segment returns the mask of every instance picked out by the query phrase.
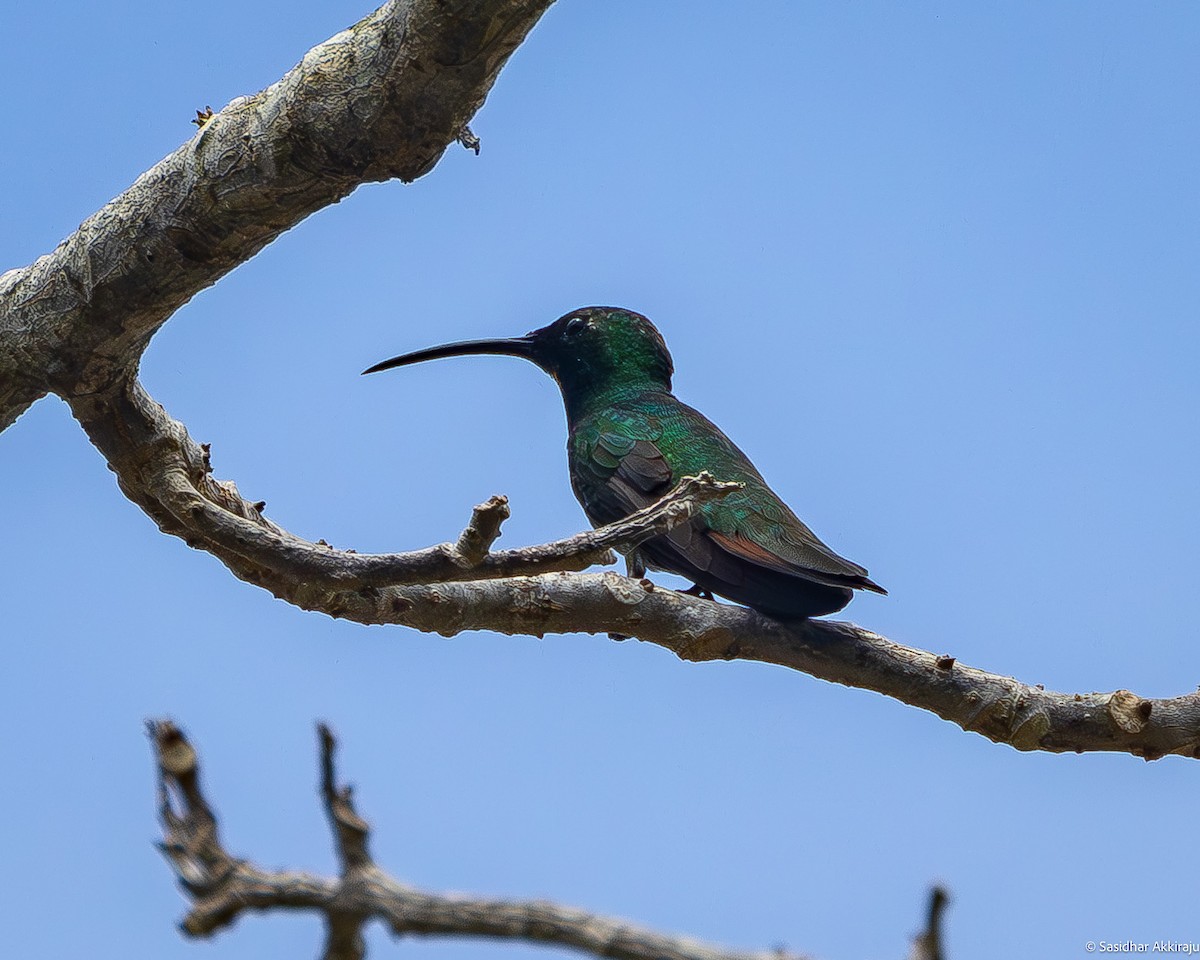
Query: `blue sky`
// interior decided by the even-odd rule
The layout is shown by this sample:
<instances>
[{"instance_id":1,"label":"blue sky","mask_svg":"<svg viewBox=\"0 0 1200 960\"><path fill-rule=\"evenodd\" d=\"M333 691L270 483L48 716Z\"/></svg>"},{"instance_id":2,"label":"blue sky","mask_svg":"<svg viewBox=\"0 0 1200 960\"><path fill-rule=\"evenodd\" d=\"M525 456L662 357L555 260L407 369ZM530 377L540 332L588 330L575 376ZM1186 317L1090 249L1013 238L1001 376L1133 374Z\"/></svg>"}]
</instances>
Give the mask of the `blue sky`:
<instances>
[{"instance_id":1,"label":"blue sky","mask_svg":"<svg viewBox=\"0 0 1200 960\"><path fill-rule=\"evenodd\" d=\"M723 426L819 535L892 591L855 600L846 615L893 638L1054 689L1180 695L1200 682L1194 604L1200 519L1195 497L1200 218L1198 9L1191 4L1067 3L584 3L562 0L515 55L474 124L482 156L454 148L424 181L369 186L305 222L180 311L151 344L143 369L148 389L213 449L214 468L294 532L367 551L412 548L456 536L474 503L503 491L514 508L502 545L545 541L586 524L567 484L562 409L553 384L532 366L500 358L463 359L359 379L370 362L445 339L520 334L588 302L627 305L655 319L675 355L677 393ZM0 437L0 576L7 646L0 682L5 840L0 918L15 956L251 958L313 955L320 940L316 919L250 917L212 943L186 943L172 929L184 906L157 854L145 716L174 715L197 740L230 848L264 864L330 870L333 856L316 799L314 719L334 725L382 866L429 888L554 899L743 947L783 945L839 960L901 956L934 880L951 888L951 957L1083 956L1087 940L1200 939L1191 840L1200 766L1175 758L1149 765L1129 757L1021 755L890 700L756 663L685 664L657 647L584 636L440 638L307 616L234 579L211 558L163 535L127 500L62 403L48 397ZM0 165L0 270L32 261L189 135L195 109L259 90L369 8L351 3L80 4L0 10L5 104ZM533 957L543 949L474 943L390 943L375 929L376 956Z\"/></svg>"}]
</instances>

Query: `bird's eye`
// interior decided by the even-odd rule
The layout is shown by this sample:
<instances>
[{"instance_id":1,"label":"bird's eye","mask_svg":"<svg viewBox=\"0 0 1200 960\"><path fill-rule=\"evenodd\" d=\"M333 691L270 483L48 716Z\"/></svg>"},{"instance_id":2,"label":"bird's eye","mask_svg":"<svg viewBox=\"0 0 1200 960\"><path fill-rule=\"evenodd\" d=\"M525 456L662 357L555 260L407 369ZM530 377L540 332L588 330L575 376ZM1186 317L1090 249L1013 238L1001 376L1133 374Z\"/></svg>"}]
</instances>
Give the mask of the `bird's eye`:
<instances>
[{"instance_id":1,"label":"bird's eye","mask_svg":"<svg viewBox=\"0 0 1200 960\"><path fill-rule=\"evenodd\" d=\"M565 327L565 333L569 336L574 336L579 334L586 325L585 319L581 317L573 317L567 323Z\"/></svg>"}]
</instances>

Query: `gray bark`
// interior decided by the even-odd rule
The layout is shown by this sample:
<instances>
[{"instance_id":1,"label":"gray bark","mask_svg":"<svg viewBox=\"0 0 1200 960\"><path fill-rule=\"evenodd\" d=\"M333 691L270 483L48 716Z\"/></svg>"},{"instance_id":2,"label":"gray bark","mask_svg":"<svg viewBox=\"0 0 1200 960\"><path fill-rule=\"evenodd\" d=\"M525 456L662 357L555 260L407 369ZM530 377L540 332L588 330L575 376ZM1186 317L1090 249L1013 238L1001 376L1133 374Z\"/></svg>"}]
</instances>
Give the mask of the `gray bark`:
<instances>
[{"instance_id":1,"label":"gray bark","mask_svg":"<svg viewBox=\"0 0 1200 960\"><path fill-rule=\"evenodd\" d=\"M740 659L779 664L829 681L876 691L933 712L965 729L1019 749L1058 752L1121 751L1152 760L1168 754L1200 756L1200 693L1151 701L1124 690L1107 693L1059 693L959 664L954 658L902 645L854 624L821 620L781 623L750 610L658 589L650 580L575 572L607 557L607 549L626 550L688 516L698 498L721 495L724 486L709 479L678 490L650 510L623 523L551 544L492 553L483 548L499 531L498 503L485 510L487 538L477 531L458 538L473 543L470 558L451 543L405 553L371 556L311 543L282 530L238 494L235 485L212 479L208 453L132 380L118 390L71 400L77 417L115 471L124 492L166 531L218 557L236 576L302 608L366 624L399 624L449 637L466 630L489 630L506 634L605 633L656 643L691 661Z\"/></svg>"},{"instance_id":2,"label":"gray bark","mask_svg":"<svg viewBox=\"0 0 1200 960\"><path fill-rule=\"evenodd\" d=\"M326 725L319 727L322 802L332 831L340 869L336 878L288 870L267 870L228 852L222 844L217 819L202 789L197 751L175 723L164 720L151 723L149 730L158 768L159 815L164 834L161 847L191 905L179 927L190 937L207 937L229 926L245 911L289 910L314 912L324 916L327 934L323 960L361 960L366 951L361 929L372 920L383 922L394 936L457 936L538 942L617 960L804 960L801 956L784 950L742 951L714 945L689 937L664 934L631 922L541 900L522 900L450 895L424 891L393 878L375 863L369 851L369 824L357 813L349 787L338 786L334 760L336 741ZM913 941L913 960L941 960L941 914L947 894L937 887L932 893L926 930Z\"/></svg>"},{"instance_id":3,"label":"gray bark","mask_svg":"<svg viewBox=\"0 0 1200 960\"><path fill-rule=\"evenodd\" d=\"M88 219L56 249L29 266L0 275L0 430L8 426L35 400L51 391L66 398L105 393L133 373L152 334L183 304L313 212L347 197L359 184L396 178L409 183L429 171L481 106L502 66L554 0L392 0L351 28L310 50L293 70L265 91L236 100L220 111L187 142L144 173L131 187Z\"/></svg>"}]
</instances>

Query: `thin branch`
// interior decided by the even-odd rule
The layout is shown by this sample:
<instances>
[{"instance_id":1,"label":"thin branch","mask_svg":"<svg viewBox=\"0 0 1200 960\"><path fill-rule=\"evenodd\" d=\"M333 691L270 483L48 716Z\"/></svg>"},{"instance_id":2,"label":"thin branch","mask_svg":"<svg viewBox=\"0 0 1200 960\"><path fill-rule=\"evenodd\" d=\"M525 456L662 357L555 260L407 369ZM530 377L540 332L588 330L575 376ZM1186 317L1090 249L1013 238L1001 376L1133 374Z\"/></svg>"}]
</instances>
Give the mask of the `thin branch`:
<instances>
[{"instance_id":1,"label":"thin branch","mask_svg":"<svg viewBox=\"0 0 1200 960\"><path fill-rule=\"evenodd\" d=\"M194 443L181 423L170 418L136 381L129 381L115 395L99 394L75 399L71 406L92 440L112 466L124 493L157 522L161 530L210 551L251 583L278 577L302 582L308 592L340 593L388 587L582 570L598 563L612 563L612 550L627 551L689 519L699 506L741 488L738 483L721 483L708 476L687 477L657 503L617 523L548 544L498 552L489 551L508 515L507 501L497 497L475 508L470 523L455 542L402 553L373 555L335 549L322 541L313 543L287 532L263 516L263 503L244 500L234 484L212 478L210 448Z\"/></svg>"},{"instance_id":2,"label":"thin branch","mask_svg":"<svg viewBox=\"0 0 1200 960\"><path fill-rule=\"evenodd\" d=\"M339 788L336 783L336 773L334 759L336 740L330 728L322 722L318 727L321 752L321 794L334 831L337 851L344 877L372 862L368 849L369 826L357 813L354 807L352 789L349 785Z\"/></svg>"},{"instance_id":3,"label":"thin branch","mask_svg":"<svg viewBox=\"0 0 1200 960\"><path fill-rule=\"evenodd\" d=\"M949 902L949 895L943 886L935 886L930 892L927 910L925 929L914 939L908 960L946 960L942 930L944 911Z\"/></svg>"},{"instance_id":4,"label":"thin branch","mask_svg":"<svg viewBox=\"0 0 1200 960\"><path fill-rule=\"evenodd\" d=\"M320 725L321 795L334 832L343 872L335 879L294 871L267 871L226 852L220 841L215 817L200 788L198 760L195 750L172 720L161 720L148 725L158 764L159 796L169 798L161 805L162 847L192 905L180 926L187 936L204 938L231 924L246 910L312 910L325 916L327 932L324 960L360 960L366 951L361 928L372 919L384 922L394 935L483 937L554 944L614 960L801 960L800 956L780 951L755 952L731 950L686 937L665 935L625 921L549 902L450 896L418 890L389 876L373 863L366 848L370 829L355 810L350 789L337 785L334 764L335 739L327 726Z\"/></svg>"}]
</instances>

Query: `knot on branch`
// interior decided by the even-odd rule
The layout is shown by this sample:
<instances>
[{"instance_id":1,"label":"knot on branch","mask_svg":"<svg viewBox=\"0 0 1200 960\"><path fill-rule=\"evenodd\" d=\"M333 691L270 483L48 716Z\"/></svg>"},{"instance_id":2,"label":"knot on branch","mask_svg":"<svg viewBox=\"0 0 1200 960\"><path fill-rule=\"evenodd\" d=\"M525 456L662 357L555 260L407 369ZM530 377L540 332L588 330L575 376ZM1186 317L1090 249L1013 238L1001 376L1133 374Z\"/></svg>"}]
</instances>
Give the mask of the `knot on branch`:
<instances>
[{"instance_id":1,"label":"knot on branch","mask_svg":"<svg viewBox=\"0 0 1200 960\"><path fill-rule=\"evenodd\" d=\"M1152 713L1152 703L1125 689L1114 691L1109 697L1106 706L1109 715L1115 725L1126 733L1138 734L1144 729Z\"/></svg>"}]
</instances>

